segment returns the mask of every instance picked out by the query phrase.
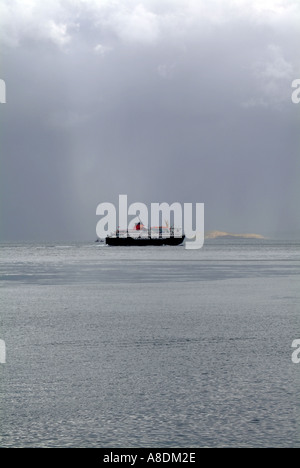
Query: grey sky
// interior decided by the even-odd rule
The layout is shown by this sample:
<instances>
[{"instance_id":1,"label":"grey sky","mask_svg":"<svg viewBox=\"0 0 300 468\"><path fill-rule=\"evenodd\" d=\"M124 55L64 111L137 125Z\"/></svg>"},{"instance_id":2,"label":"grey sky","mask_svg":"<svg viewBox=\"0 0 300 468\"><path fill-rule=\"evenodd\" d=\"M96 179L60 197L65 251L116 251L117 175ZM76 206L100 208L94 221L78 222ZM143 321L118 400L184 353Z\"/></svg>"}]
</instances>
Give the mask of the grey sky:
<instances>
[{"instance_id":1,"label":"grey sky","mask_svg":"<svg viewBox=\"0 0 300 468\"><path fill-rule=\"evenodd\" d=\"M7 104L0 106L1 158L1 240L39 240L92 239L96 236L96 206L102 202L117 202L119 194L128 194L130 202L204 202L206 206L206 228L240 232L270 233L300 230L299 203L300 190L299 135L299 105L291 104L292 81L300 76L299 39L300 5L298 0L240 0L236 1L206 0L125 0L68 0L62 1L0 0L1 59L0 78L5 79L7 88Z\"/></svg>"}]
</instances>

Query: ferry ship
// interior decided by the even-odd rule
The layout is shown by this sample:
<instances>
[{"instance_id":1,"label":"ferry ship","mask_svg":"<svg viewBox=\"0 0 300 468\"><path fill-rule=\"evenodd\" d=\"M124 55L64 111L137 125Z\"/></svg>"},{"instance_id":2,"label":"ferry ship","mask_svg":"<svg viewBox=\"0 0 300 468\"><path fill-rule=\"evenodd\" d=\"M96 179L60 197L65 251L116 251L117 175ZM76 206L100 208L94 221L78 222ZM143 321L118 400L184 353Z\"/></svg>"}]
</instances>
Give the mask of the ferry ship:
<instances>
[{"instance_id":1,"label":"ferry ship","mask_svg":"<svg viewBox=\"0 0 300 468\"><path fill-rule=\"evenodd\" d=\"M179 229L175 229L172 227L165 226L146 228L141 221L135 225L134 229L125 231L119 229L112 235L106 237L106 244L110 246L166 246L164 245L173 246L180 246L184 241L185 237Z\"/></svg>"}]
</instances>

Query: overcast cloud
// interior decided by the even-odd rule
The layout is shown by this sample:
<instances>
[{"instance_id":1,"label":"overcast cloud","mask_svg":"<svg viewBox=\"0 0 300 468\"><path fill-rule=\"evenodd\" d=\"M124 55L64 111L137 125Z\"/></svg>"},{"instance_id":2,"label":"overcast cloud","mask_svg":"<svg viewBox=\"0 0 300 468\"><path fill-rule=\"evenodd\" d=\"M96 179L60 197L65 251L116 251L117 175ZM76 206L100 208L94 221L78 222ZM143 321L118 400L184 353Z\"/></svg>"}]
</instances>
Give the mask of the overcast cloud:
<instances>
[{"instance_id":1,"label":"overcast cloud","mask_svg":"<svg viewBox=\"0 0 300 468\"><path fill-rule=\"evenodd\" d=\"M96 235L96 206L103 201L117 202L118 194L128 194L130 202L204 202L206 206L206 228L239 232L276 233L283 231L296 232L300 231L299 202L300 191L299 134L299 106L291 103L292 81L300 76L299 38L300 4L298 0L143 0L47 0L0 0L0 77L6 81L8 103L0 106L1 198L1 240L38 240L93 239Z\"/></svg>"}]
</instances>

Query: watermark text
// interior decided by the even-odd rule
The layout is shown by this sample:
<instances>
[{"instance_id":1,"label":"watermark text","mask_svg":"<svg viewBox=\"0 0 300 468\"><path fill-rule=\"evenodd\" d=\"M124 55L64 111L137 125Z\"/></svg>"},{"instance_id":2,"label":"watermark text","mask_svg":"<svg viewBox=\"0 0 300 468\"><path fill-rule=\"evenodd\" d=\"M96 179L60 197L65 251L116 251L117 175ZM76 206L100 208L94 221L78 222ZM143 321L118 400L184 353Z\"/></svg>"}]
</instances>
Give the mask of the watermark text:
<instances>
[{"instance_id":1,"label":"watermark text","mask_svg":"<svg viewBox=\"0 0 300 468\"><path fill-rule=\"evenodd\" d=\"M295 104L299 104L300 102L300 79L295 79L292 83L292 88L296 88L295 89L292 94L292 102Z\"/></svg>"},{"instance_id":2,"label":"watermark text","mask_svg":"<svg viewBox=\"0 0 300 468\"><path fill-rule=\"evenodd\" d=\"M292 344L292 348L295 348L295 350L292 355L292 362L295 364L300 364L300 339L296 340L294 340Z\"/></svg>"},{"instance_id":3,"label":"watermark text","mask_svg":"<svg viewBox=\"0 0 300 468\"><path fill-rule=\"evenodd\" d=\"M192 203L184 203L183 206L179 203L174 203L170 205L167 203L151 203L150 213L146 204L140 203L133 203L128 208L128 199L127 195L119 195L118 220L117 226L117 210L113 203L101 203L97 208L96 215L101 217L96 229L98 238L103 239L115 233L122 236L136 238L141 236L141 229L135 230L137 225L149 225L146 229L146 234L152 239L161 237L166 239L169 235L180 238L184 235L186 240L185 245L185 249L201 249L204 244L204 203L196 203L194 207Z\"/></svg>"},{"instance_id":4,"label":"watermark text","mask_svg":"<svg viewBox=\"0 0 300 468\"><path fill-rule=\"evenodd\" d=\"M5 364L6 362L6 346L4 341L0 339L0 364Z\"/></svg>"},{"instance_id":5,"label":"watermark text","mask_svg":"<svg viewBox=\"0 0 300 468\"><path fill-rule=\"evenodd\" d=\"M6 102L6 84L4 80L2 79L0 79L0 102L1 104L5 104Z\"/></svg>"}]
</instances>

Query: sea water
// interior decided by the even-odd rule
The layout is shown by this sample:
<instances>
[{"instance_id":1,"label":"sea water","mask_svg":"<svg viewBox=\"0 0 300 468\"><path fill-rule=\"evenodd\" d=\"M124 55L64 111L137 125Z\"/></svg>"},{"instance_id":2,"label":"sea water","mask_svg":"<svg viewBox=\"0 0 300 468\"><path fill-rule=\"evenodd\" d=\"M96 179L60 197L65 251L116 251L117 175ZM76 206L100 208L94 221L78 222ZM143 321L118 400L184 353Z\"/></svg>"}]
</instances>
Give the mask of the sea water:
<instances>
[{"instance_id":1,"label":"sea water","mask_svg":"<svg viewBox=\"0 0 300 468\"><path fill-rule=\"evenodd\" d=\"M300 291L300 244L296 242L248 240L211 240L199 251L186 251L183 247L137 248L106 247L101 244L0 244L0 338L6 342L6 364L0 366L0 447L280 447L299 447L300 366L292 363L292 342L300 337L299 317Z\"/></svg>"}]
</instances>

